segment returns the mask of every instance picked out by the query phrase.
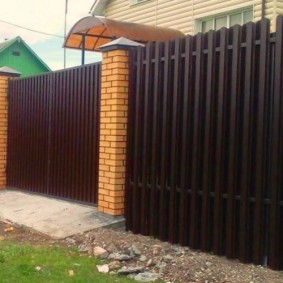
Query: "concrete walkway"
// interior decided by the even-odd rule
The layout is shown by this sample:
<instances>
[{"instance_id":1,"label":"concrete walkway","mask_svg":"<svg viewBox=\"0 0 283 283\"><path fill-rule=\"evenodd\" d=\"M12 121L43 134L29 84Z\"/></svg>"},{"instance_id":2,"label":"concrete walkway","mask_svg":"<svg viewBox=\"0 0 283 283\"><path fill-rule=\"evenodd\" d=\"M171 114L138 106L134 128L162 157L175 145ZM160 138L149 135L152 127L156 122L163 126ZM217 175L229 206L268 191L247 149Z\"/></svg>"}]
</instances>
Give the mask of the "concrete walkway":
<instances>
[{"instance_id":1,"label":"concrete walkway","mask_svg":"<svg viewBox=\"0 0 283 283\"><path fill-rule=\"evenodd\" d=\"M6 222L10 222L27 227L42 233L58 239L67 237L79 233L95 229L100 227L124 225L124 219L121 217L116 217L108 216L97 211L96 207L50 198L12 190L0 190L0 220Z\"/></svg>"}]
</instances>

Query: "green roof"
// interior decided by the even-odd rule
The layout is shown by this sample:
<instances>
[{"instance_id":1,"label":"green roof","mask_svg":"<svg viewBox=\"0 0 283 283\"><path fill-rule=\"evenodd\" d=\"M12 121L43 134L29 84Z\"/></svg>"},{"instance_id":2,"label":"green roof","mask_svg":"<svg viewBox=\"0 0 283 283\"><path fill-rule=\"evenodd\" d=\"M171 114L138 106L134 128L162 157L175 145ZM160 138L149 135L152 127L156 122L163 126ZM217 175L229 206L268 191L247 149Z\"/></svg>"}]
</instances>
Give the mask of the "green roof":
<instances>
[{"instance_id":1,"label":"green roof","mask_svg":"<svg viewBox=\"0 0 283 283\"><path fill-rule=\"evenodd\" d=\"M14 43L17 39L16 37L15 39L4 41L6 42L0 42L0 52L4 51L5 49Z\"/></svg>"},{"instance_id":2,"label":"green roof","mask_svg":"<svg viewBox=\"0 0 283 283\"><path fill-rule=\"evenodd\" d=\"M25 47L26 47L29 52L49 71L51 71L51 70L45 62L30 48L20 36L17 36L17 37L10 40L7 40L3 42L0 42L0 54L15 43L20 43Z\"/></svg>"}]
</instances>

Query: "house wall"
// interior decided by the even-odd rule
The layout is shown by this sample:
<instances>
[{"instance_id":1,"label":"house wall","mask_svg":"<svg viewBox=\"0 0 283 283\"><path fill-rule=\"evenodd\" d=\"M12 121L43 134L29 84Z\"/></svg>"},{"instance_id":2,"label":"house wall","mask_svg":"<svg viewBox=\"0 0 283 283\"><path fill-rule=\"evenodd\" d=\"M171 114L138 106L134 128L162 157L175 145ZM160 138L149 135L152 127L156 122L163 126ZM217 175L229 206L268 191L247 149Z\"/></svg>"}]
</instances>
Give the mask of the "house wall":
<instances>
[{"instance_id":1,"label":"house wall","mask_svg":"<svg viewBox=\"0 0 283 283\"><path fill-rule=\"evenodd\" d=\"M279 14L283 14L283 0L277 0L277 13Z\"/></svg>"},{"instance_id":2,"label":"house wall","mask_svg":"<svg viewBox=\"0 0 283 283\"><path fill-rule=\"evenodd\" d=\"M279 15L283 15L283 0L277 0L276 3L276 14L275 16Z\"/></svg>"},{"instance_id":3,"label":"house wall","mask_svg":"<svg viewBox=\"0 0 283 283\"><path fill-rule=\"evenodd\" d=\"M230 11L252 6L254 11L254 21L257 21L261 19L262 0L229 0L225 1L221 0L209 0L205 1L201 0L151 0L140 3L139 4L131 5L129 0L111 0L107 6L105 12L105 16L112 19L159 26L175 28L180 30L187 34L193 34L196 32L195 27L196 20L223 13ZM271 27L273 31L275 28L275 19L277 14L283 14L283 0L266 0L265 16L271 20Z\"/></svg>"},{"instance_id":4,"label":"house wall","mask_svg":"<svg viewBox=\"0 0 283 283\"><path fill-rule=\"evenodd\" d=\"M21 73L21 76L29 76L38 74L50 71L45 68L45 66L41 64L41 62L34 58L33 54L24 46L20 43L16 42L15 43L2 52L0 56L0 67L5 66L7 66ZM20 52L20 56L16 56L12 54L13 51L17 51Z\"/></svg>"}]
</instances>

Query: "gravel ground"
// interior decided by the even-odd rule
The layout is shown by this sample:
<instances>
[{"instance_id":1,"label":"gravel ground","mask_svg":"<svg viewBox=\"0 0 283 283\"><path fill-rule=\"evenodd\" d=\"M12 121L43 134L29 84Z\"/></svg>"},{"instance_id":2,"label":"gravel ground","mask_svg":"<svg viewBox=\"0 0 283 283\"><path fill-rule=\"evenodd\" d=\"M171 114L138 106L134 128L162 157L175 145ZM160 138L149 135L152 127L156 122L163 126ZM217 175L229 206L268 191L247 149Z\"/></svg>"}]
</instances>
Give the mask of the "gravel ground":
<instances>
[{"instance_id":1,"label":"gravel ground","mask_svg":"<svg viewBox=\"0 0 283 283\"><path fill-rule=\"evenodd\" d=\"M104 229L100 229L77 235L59 241L24 228L5 223L0 222L0 240L7 239L18 242L27 242L34 245L62 245L68 247L77 247L83 253L93 256L95 252L94 248L100 247L106 250L107 254L103 256L105 263L115 267L110 269L113 274L120 268L127 269L132 269L137 268L149 273L157 274L166 282L197 282L210 283L214 282L221 283L255 283L259 282L274 283L283 283L283 272L274 271L261 266L256 266L249 264L243 264L236 261L227 260L226 258L190 250L190 249L167 243L148 237L133 234L122 230ZM127 260L114 260L113 255L120 257L128 256Z\"/></svg>"}]
</instances>

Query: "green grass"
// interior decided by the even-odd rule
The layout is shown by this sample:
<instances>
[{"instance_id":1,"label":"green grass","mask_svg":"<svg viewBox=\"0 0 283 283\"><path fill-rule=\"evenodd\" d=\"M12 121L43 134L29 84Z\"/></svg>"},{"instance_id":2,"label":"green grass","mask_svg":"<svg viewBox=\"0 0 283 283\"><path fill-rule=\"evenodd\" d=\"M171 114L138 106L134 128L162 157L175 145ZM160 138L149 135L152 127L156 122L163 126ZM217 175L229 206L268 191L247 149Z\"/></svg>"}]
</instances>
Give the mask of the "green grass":
<instances>
[{"instance_id":1,"label":"green grass","mask_svg":"<svg viewBox=\"0 0 283 283\"><path fill-rule=\"evenodd\" d=\"M102 274L97 271L96 265L101 263L99 260L85 256L80 256L77 251L72 251L59 247L34 247L26 244L20 245L4 241L0 243L0 283L50 283L57 282L63 283L68 282L81 283L96 282L100 283L125 282L135 282L125 277L113 276ZM69 276L69 270L74 270L74 276ZM41 267L40 271L36 271L36 267Z\"/></svg>"}]
</instances>

